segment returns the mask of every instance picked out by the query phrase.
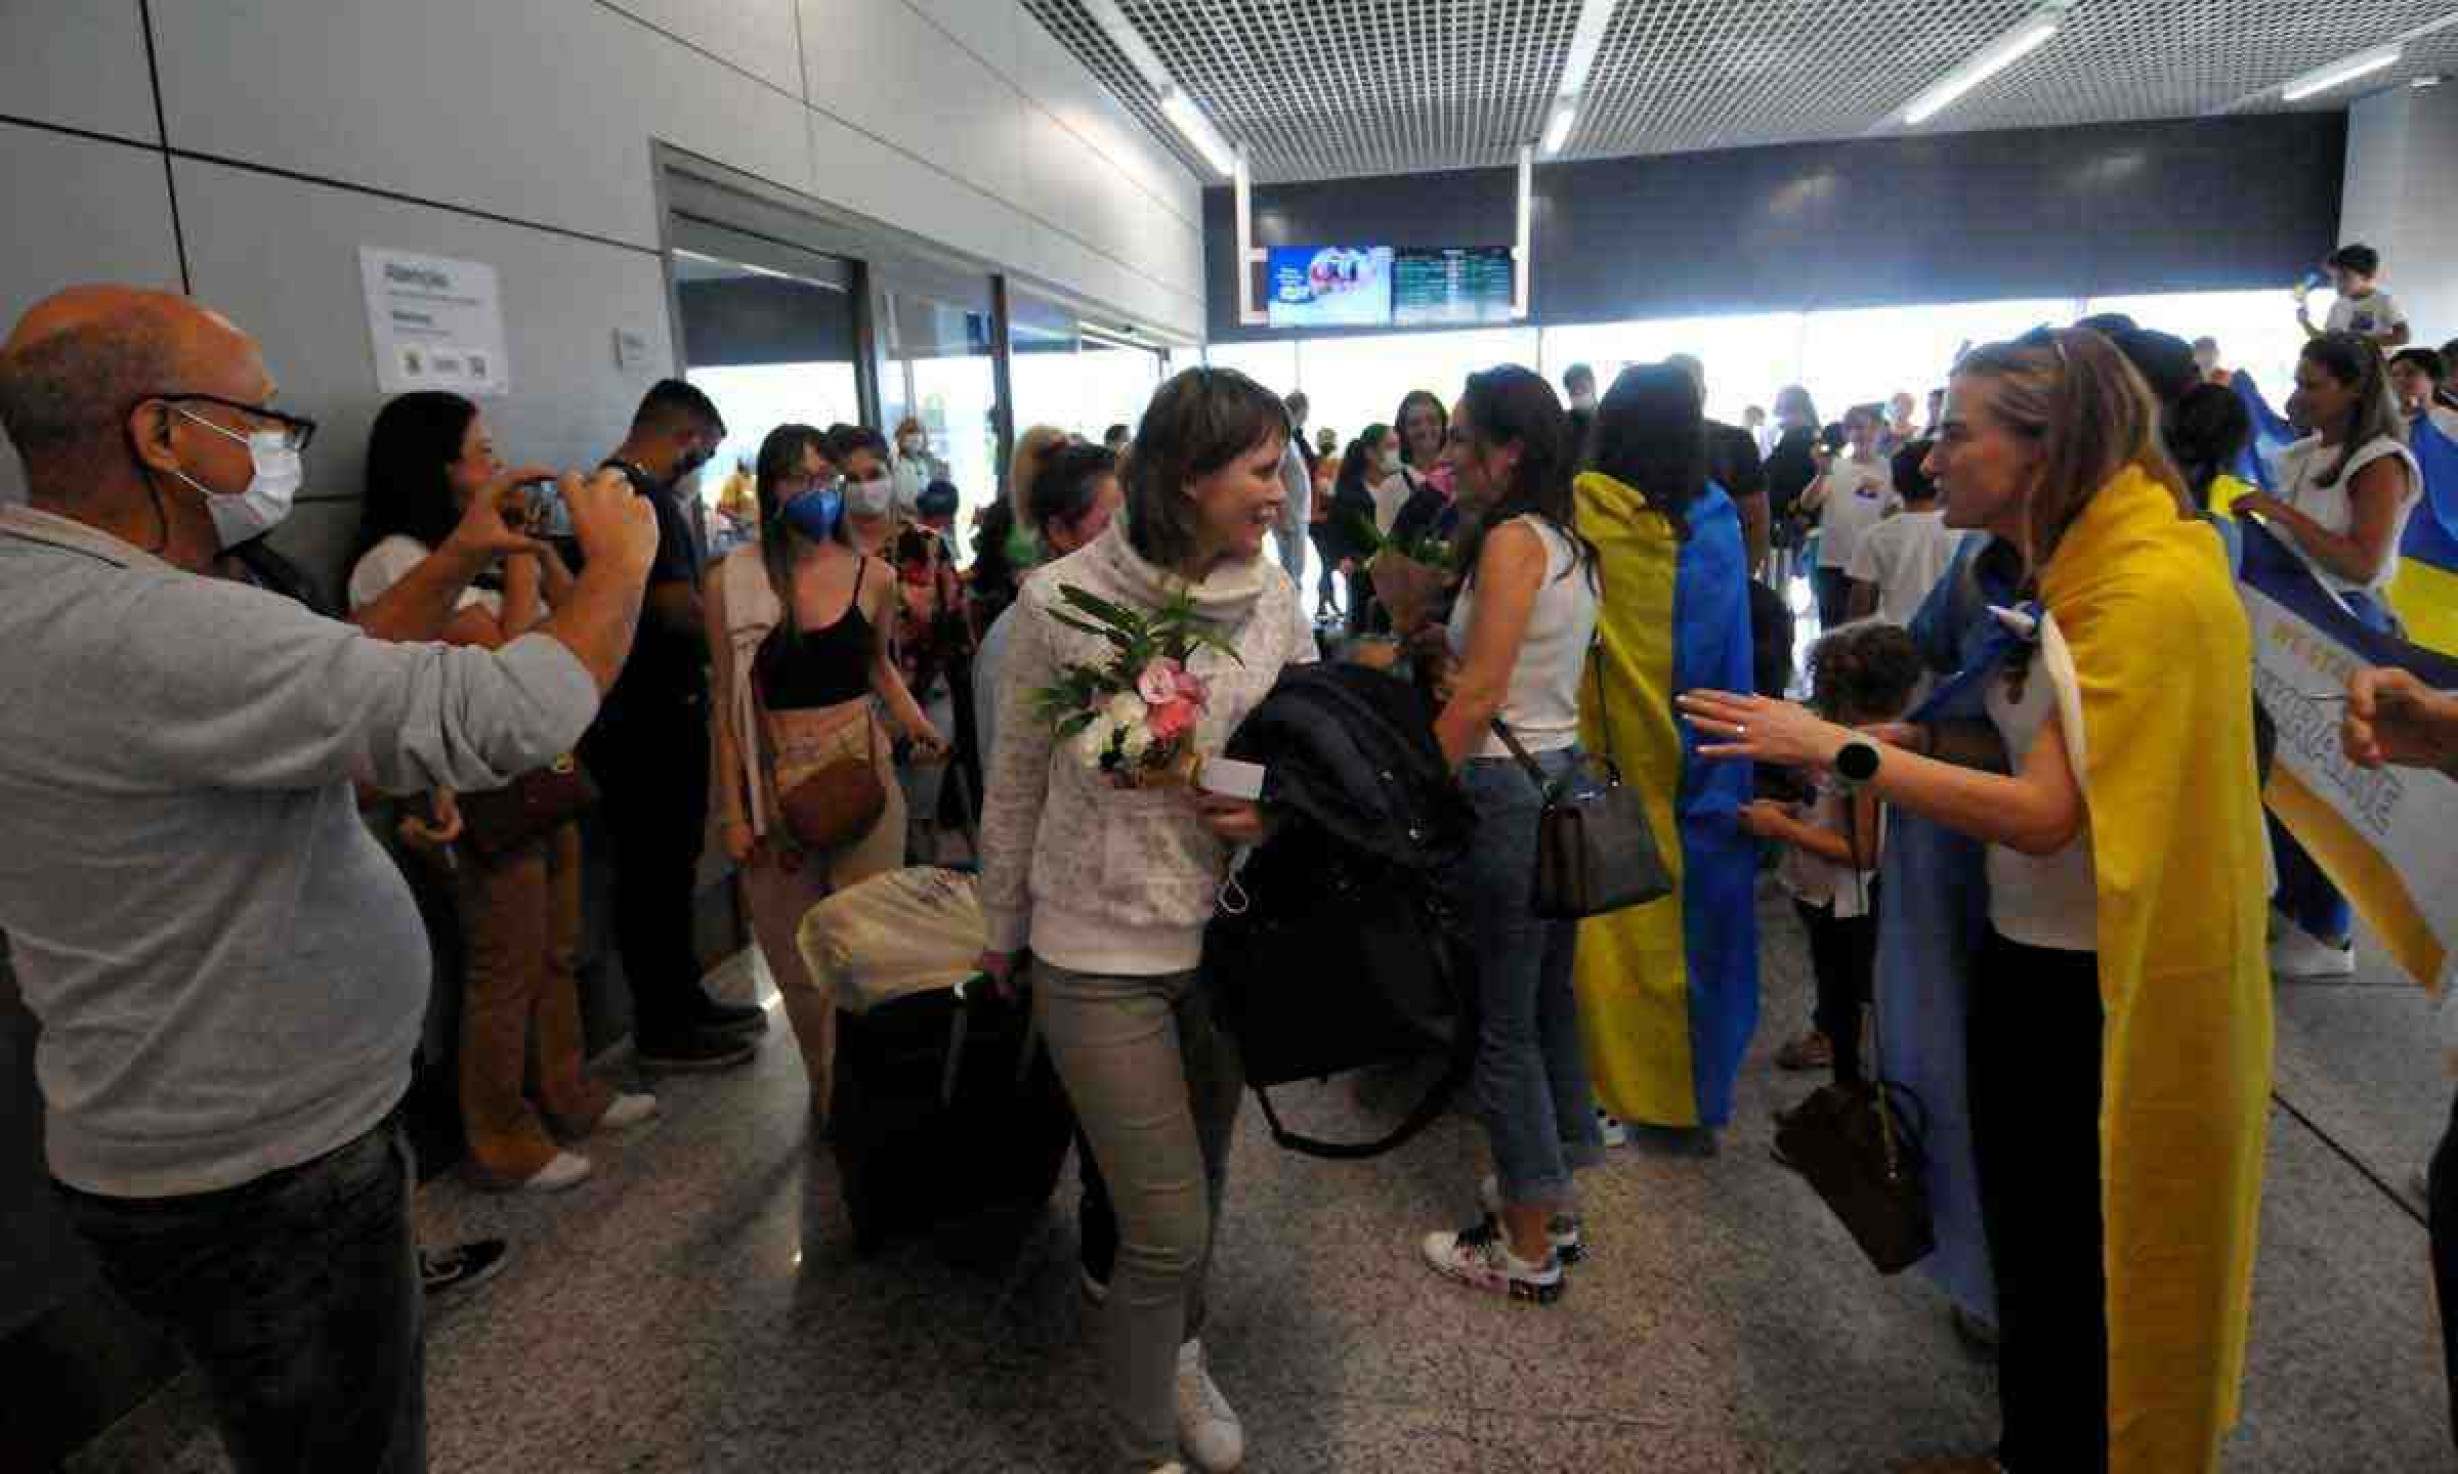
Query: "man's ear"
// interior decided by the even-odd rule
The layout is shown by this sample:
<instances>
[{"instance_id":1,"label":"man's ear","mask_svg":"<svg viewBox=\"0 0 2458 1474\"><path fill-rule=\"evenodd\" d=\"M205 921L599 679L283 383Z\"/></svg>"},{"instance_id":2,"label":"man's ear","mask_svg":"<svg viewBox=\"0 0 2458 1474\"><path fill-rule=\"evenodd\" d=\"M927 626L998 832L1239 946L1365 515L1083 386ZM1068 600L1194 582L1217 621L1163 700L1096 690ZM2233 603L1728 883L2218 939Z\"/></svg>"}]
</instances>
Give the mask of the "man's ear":
<instances>
[{"instance_id":1,"label":"man's ear","mask_svg":"<svg viewBox=\"0 0 2458 1474\"><path fill-rule=\"evenodd\" d=\"M167 472L178 469L178 456L172 444L173 412L166 402L157 399L143 401L130 409L125 424L128 440L140 464L148 468Z\"/></svg>"}]
</instances>

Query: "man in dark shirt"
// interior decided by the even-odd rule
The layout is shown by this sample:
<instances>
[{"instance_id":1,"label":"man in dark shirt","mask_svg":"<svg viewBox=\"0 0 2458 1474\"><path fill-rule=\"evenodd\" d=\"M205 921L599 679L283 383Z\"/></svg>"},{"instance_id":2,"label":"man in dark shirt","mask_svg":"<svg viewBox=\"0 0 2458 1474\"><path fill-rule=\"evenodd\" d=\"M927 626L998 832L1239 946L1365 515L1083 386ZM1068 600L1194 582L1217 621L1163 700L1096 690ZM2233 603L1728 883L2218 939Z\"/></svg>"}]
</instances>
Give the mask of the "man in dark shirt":
<instances>
[{"instance_id":1,"label":"man in dark shirt","mask_svg":"<svg viewBox=\"0 0 2458 1474\"><path fill-rule=\"evenodd\" d=\"M616 944L634 1003L634 1040L643 1065L676 1069L715 1068L744 1063L754 1050L747 1037L767 1027L762 1009L713 1001L702 988L693 925L697 867L706 826L710 758L708 656L700 593L701 551L676 486L705 463L726 434L722 418L704 392L677 379L654 385L641 402L624 442L604 464L621 472L655 511L660 537L635 645L580 752L602 792L601 811L612 852Z\"/></svg>"},{"instance_id":2,"label":"man in dark shirt","mask_svg":"<svg viewBox=\"0 0 2458 1474\"><path fill-rule=\"evenodd\" d=\"M1734 501L1742 523L1750 568L1753 574L1764 565L1768 553L1771 521L1766 477L1756 441L1747 430L1711 418L1705 422L1709 474ZM1706 392L1703 364L1693 356L1678 353L1667 361L1686 370L1698 384L1703 403Z\"/></svg>"}]
</instances>

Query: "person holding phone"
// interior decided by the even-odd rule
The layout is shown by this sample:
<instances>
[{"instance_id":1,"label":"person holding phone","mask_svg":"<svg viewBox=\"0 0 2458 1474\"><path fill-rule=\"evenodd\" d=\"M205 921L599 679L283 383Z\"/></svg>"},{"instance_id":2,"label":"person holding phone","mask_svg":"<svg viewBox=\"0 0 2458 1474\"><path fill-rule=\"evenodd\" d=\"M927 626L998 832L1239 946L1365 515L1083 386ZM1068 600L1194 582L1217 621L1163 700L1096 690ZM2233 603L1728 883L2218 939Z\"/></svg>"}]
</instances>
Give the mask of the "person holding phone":
<instances>
[{"instance_id":1,"label":"person holding phone","mask_svg":"<svg viewBox=\"0 0 2458 1474\"><path fill-rule=\"evenodd\" d=\"M459 1099L473 1180L488 1188L551 1191L572 1187L591 1175L591 1160L559 1143L644 1122L658 1111L654 1095L622 1093L588 1075L575 971L582 942L581 839L577 819L539 839L489 858L458 845L450 869L466 951L457 1062ZM478 406L456 393L423 390L395 397L380 410L369 435L358 556L348 583L352 610L368 609L439 547L472 502L517 489L528 535L537 536L554 479L543 467L504 465ZM533 550L505 557L459 596L440 636L446 643L495 650L539 626L557 601L569 602L575 580L551 546L539 541ZM430 818L405 820L404 839L432 852L459 839L463 820L449 788L434 792ZM537 1082L534 1103L523 1086L534 1058Z\"/></svg>"}]
</instances>

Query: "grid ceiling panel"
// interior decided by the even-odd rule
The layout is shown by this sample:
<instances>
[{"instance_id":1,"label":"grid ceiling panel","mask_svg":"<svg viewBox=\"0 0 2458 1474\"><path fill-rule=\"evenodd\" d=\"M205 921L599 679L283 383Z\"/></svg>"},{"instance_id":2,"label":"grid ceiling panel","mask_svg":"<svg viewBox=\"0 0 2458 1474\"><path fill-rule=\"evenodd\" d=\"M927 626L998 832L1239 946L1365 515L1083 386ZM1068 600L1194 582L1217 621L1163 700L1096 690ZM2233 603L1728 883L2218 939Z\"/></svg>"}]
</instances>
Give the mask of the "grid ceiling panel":
<instances>
[{"instance_id":1,"label":"grid ceiling panel","mask_svg":"<svg viewBox=\"0 0 2458 1474\"><path fill-rule=\"evenodd\" d=\"M1120 8L1171 74L1229 139L1248 145L1258 181L1317 179L1505 164L1542 132L1581 7L1580 0L1119 0ZM1895 129L1895 115L1918 91L2035 9L2035 0L1617 0L1562 158L1589 158L1852 137ZM1920 132L2081 124L2283 109L2279 83L2458 12L2453 0L2075 0L2057 37L1952 106ZM1213 176L1160 113L1158 93L1075 0L1024 0L1029 10L1204 179ZM2458 70L2458 26L2410 43L2400 65L2293 107L2334 110L2365 91Z\"/></svg>"}]
</instances>

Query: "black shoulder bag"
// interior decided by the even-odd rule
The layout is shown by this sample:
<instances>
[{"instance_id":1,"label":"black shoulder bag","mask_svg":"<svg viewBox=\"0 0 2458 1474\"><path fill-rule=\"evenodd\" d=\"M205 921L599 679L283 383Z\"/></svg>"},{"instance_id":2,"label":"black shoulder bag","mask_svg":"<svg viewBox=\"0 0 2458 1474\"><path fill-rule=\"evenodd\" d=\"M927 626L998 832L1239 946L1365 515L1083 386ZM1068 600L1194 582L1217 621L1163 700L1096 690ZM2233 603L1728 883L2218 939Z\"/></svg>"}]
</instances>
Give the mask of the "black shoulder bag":
<instances>
[{"instance_id":1,"label":"black shoulder bag","mask_svg":"<svg viewBox=\"0 0 2458 1474\"><path fill-rule=\"evenodd\" d=\"M1589 759L1604 780L1599 785L1575 785L1567 781L1550 781L1505 723L1496 718L1491 727L1536 786L1543 801L1531 904L1534 913L1544 919L1576 919L1607 914L1670 896L1673 887L1653 834L1641 793L1624 784L1612 751L1610 717L1605 698L1600 644L1592 640L1587 657L1596 682L1599 719L1605 731L1604 752Z\"/></svg>"}]
</instances>

